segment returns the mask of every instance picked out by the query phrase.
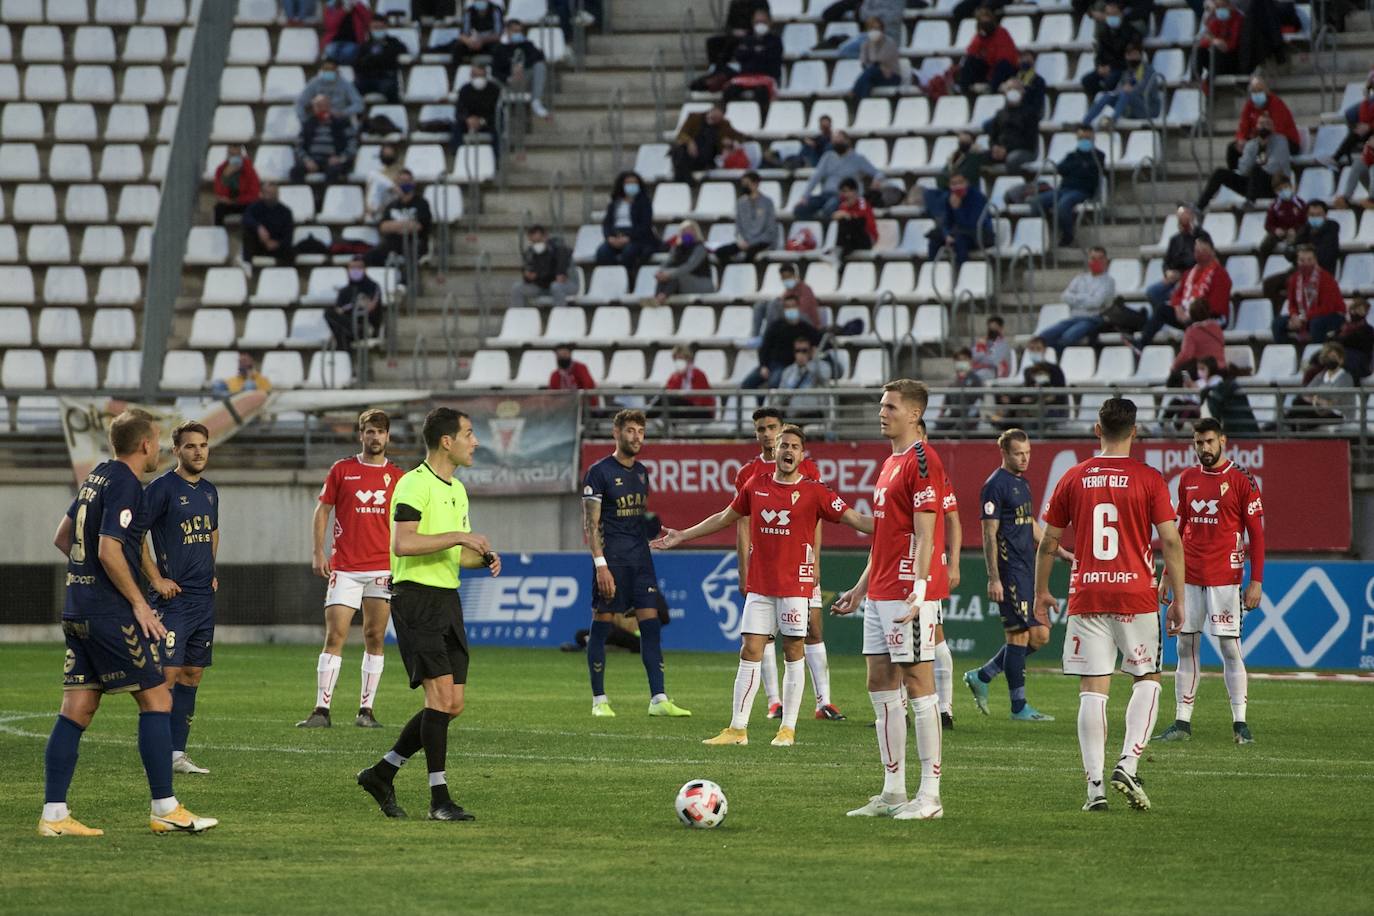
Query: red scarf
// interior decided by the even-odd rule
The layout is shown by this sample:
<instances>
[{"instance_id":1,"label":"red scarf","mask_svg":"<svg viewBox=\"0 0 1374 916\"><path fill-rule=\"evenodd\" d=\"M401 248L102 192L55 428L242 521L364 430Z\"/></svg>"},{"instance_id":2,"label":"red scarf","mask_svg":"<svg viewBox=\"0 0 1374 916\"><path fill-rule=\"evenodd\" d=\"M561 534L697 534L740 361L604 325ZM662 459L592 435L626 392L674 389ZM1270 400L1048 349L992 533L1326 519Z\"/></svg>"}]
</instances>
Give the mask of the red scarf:
<instances>
[{"instance_id":1,"label":"red scarf","mask_svg":"<svg viewBox=\"0 0 1374 916\"><path fill-rule=\"evenodd\" d=\"M1320 270L1315 267L1306 271L1301 269L1297 271L1292 307L1296 316L1305 318L1318 303L1320 287Z\"/></svg>"},{"instance_id":2,"label":"red scarf","mask_svg":"<svg viewBox=\"0 0 1374 916\"><path fill-rule=\"evenodd\" d=\"M1215 259L1207 265L1197 264L1185 274L1182 280L1183 286L1182 301L1185 306L1198 298L1207 299L1219 264Z\"/></svg>"}]
</instances>

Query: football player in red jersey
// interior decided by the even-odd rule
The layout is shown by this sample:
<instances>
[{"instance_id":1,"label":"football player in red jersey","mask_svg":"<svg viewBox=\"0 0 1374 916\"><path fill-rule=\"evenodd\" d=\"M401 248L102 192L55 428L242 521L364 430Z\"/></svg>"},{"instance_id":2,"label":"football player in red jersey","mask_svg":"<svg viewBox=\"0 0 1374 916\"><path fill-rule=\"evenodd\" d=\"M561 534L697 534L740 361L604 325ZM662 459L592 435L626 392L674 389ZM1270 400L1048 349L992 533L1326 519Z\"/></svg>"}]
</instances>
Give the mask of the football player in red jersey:
<instances>
[{"instance_id":1,"label":"football player in red jersey","mask_svg":"<svg viewBox=\"0 0 1374 916\"><path fill-rule=\"evenodd\" d=\"M823 640L823 619L820 586L820 569L818 564L815 578L816 584L810 600L808 629L805 640L805 663L810 673L815 697L815 718L837 722L846 718L831 701L827 650ZM739 469L735 481L737 492L757 474L771 475L775 469L775 449L783 424L781 411L774 407L760 407L751 415L761 454ZM768 718L780 718L782 714L774 643L771 639L765 646L762 663L763 685L768 701ZM740 595L747 594L747 572L750 537L750 526L746 518L737 523L737 564L740 576ZM803 478L822 480L819 468L811 458L804 456L797 469ZM818 523L815 534L814 549L818 562L822 544L822 526Z\"/></svg>"},{"instance_id":2,"label":"football player in red jersey","mask_svg":"<svg viewBox=\"0 0 1374 916\"><path fill-rule=\"evenodd\" d=\"M1247 675L1240 646L1244 611L1260 606L1265 548L1262 501L1259 487L1249 473L1226 457L1227 436L1216 418L1205 418L1194 424L1193 445L1201 466L1187 469L1179 478L1177 516L1185 557L1186 618L1178 638L1178 666L1175 680L1177 720L1155 739L1174 742L1191 738L1191 719L1199 682L1198 651L1203 629L1217 639L1233 718L1233 741L1247 745L1254 740L1247 723ZM1250 581L1241 594L1246 554L1243 538L1249 541ZM1159 599L1167 600L1167 582L1161 581Z\"/></svg>"},{"instance_id":3,"label":"football player in red jersey","mask_svg":"<svg viewBox=\"0 0 1374 916\"><path fill-rule=\"evenodd\" d=\"M945 639L943 624L944 600L950 598L960 581L960 557L962 541L962 530L957 501L952 485L946 472L942 482L942 511L945 551L932 558L932 580L927 599L938 603L933 669L942 728L951 731L954 726L952 706L953 686L953 657ZM928 434L925 422L922 418L917 425L923 442L928 442Z\"/></svg>"},{"instance_id":4,"label":"football player in red jersey","mask_svg":"<svg viewBox=\"0 0 1374 916\"><path fill-rule=\"evenodd\" d=\"M1047 614L1058 606L1048 587L1050 574L1065 527L1074 527L1075 558L1069 586L1068 619L1063 651L1063 673L1080 677L1078 735L1087 784L1086 812L1107 810L1103 779L1108 692L1119 649L1122 657L1121 670L1135 679L1125 718L1125 742L1110 781L1134 809L1149 810L1150 804L1136 769L1155 722L1161 690L1159 675L1162 647L1151 541L1151 525L1158 532L1175 598L1168 611L1168 633L1177 634L1185 618L1184 557L1167 485L1158 471L1129 456L1136 433L1136 405L1128 399L1114 397L1103 402L1095 428L1102 452L1068 470L1056 487L1045 513L1046 529L1038 547L1035 574L1035 608Z\"/></svg>"},{"instance_id":5,"label":"football player in red jersey","mask_svg":"<svg viewBox=\"0 0 1374 916\"><path fill-rule=\"evenodd\" d=\"M772 475L756 474L739 488L731 505L684 531L669 529L652 545L662 550L710 534L747 519L751 527L748 575L749 590L744 605L740 661L735 681L731 724L717 736L702 742L709 745L747 745L747 726L760 679L760 666L768 639L776 632L782 633L785 665L782 694L782 724L772 745L792 747L804 681L803 640L807 632L810 600L819 573L814 535L822 520L843 523L865 534L873 531L873 518L859 514L825 485L801 473L806 437L800 426L784 425L775 445L776 469Z\"/></svg>"},{"instance_id":6,"label":"football player in red jersey","mask_svg":"<svg viewBox=\"0 0 1374 916\"><path fill-rule=\"evenodd\" d=\"M869 562L855 586L835 599L833 612L843 615L864 607L863 653L866 657L868 688L876 716L875 731L884 772L884 790L848 815L905 819L939 819L943 811L939 793L942 735L932 667L938 604L925 600L935 563L934 559L943 549L943 526L937 524L942 508L943 466L933 449L920 440L918 425L930 398L924 383L901 378L885 384L879 411L880 431L892 444L893 454L884 461L873 495L875 529ZM907 693L915 694L909 701L921 766L921 783L916 798L908 801L905 778Z\"/></svg>"},{"instance_id":7,"label":"football player in red jersey","mask_svg":"<svg viewBox=\"0 0 1374 916\"><path fill-rule=\"evenodd\" d=\"M315 709L298 727L331 727L330 706L342 663L342 653L355 613L362 608L364 647L361 678L360 705L355 724L360 727L380 727L373 714L376 691L384 665L384 638L390 615L390 505L392 492L404 472L386 458L390 422L387 413L375 408L360 413L358 424L361 453L337 461L328 473L313 515L313 571L328 581L325 603L326 634L324 648L317 661L317 691ZM325 547L331 508L334 516L332 549L327 557Z\"/></svg>"}]
</instances>

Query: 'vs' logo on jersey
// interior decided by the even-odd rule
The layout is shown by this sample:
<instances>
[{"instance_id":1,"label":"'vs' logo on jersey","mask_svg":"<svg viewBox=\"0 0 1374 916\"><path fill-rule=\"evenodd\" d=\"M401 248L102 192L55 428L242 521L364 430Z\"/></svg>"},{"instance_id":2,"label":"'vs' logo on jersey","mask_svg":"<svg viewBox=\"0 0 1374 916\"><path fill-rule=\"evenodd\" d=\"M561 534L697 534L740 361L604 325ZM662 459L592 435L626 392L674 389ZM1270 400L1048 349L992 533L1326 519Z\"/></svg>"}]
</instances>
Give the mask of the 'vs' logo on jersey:
<instances>
[{"instance_id":1,"label":"'vs' logo on jersey","mask_svg":"<svg viewBox=\"0 0 1374 916\"><path fill-rule=\"evenodd\" d=\"M355 491L355 496L359 503L366 504L371 504L377 506L385 506L386 496L386 491L384 490L359 490Z\"/></svg>"}]
</instances>

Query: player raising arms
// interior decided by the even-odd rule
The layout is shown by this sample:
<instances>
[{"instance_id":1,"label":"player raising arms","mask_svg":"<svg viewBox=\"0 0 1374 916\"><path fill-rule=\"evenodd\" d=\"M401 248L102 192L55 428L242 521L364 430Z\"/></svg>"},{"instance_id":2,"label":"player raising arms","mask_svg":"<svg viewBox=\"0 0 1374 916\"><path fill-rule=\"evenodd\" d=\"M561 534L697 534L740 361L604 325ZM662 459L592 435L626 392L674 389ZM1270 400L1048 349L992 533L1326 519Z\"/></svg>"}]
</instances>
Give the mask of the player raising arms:
<instances>
[{"instance_id":1,"label":"player raising arms","mask_svg":"<svg viewBox=\"0 0 1374 916\"><path fill-rule=\"evenodd\" d=\"M1068 470L1056 487L1045 514L1046 528L1038 549L1035 576L1036 610L1047 614L1058 605L1049 590L1049 577L1064 528L1074 526L1075 560L1069 586L1068 619L1063 651L1063 674L1080 676L1078 735L1087 784L1086 812L1107 810L1103 781L1108 693L1118 650L1122 657L1121 670L1136 679L1125 717L1125 741L1110 781L1134 809L1149 810L1150 803L1136 769L1155 722L1161 689L1159 675L1162 640L1154 577L1150 530L1152 523L1158 533L1176 599L1168 611L1169 633L1176 633L1184 619L1184 558L1167 486L1159 472L1129 456L1136 433L1136 404L1116 396L1103 402L1095 428L1102 452Z\"/></svg>"},{"instance_id":2,"label":"player raising arms","mask_svg":"<svg viewBox=\"0 0 1374 916\"><path fill-rule=\"evenodd\" d=\"M314 711L297 727L331 727L330 707L342 664L342 655L354 615L361 606L363 616L364 655L362 659L360 702L355 724L360 727L380 727L373 713L376 692L384 666L384 645L391 598L388 546L390 535L388 515L392 492L403 471L386 459L390 421L387 413L375 408L364 411L357 419L362 452L335 462L325 480L313 515L314 572L329 581L325 601L326 639L317 663L317 691ZM331 507L334 513L333 548L326 559L325 539Z\"/></svg>"},{"instance_id":3,"label":"player raising arms","mask_svg":"<svg viewBox=\"0 0 1374 916\"><path fill-rule=\"evenodd\" d=\"M1218 420L1207 417L1194 424L1194 448L1202 467L1187 468L1179 478L1177 516L1185 557L1186 616L1178 640L1178 666L1175 680L1176 721L1155 740L1177 741L1191 738L1191 721L1199 680L1198 652L1202 628L1217 638L1233 717L1233 741L1247 745L1254 740L1247 724L1247 677L1240 642L1244 611L1260 606L1265 549L1261 492L1250 474L1225 457L1227 438ZM1241 594L1246 554L1241 533L1249 540L1250 582ZM1159 600L1167 599L1167 584L1161 580Z\"/></svg>"},{"instance_id":4,"label":"player raising arms","mask_svg":"<svg viewBox=\"0 0 1374 916\"><path fill-rule=\"evenodd\" d=\"M643 446L646 419L642 410L620 410L613 419L615 451L592 466L585 476L583 492L584 530L593 558L596 595L587 653L593 699L592 716L614 717L604 686L606 640L616 614L634 615L639 623L642 661L648 678L651 698L647 714L657 717L691 716L690 711L674 704L666 694L660 623L656 606L658 587L645 522L648 494L648 470L636 459Z\"/></svg>"},{"instance_id":5,"label":"player raising arms","mask_svg":"<svg viewBox=\"0 0 1374 916\"><path fill-rule=\"evenodd\" d=\"M155 594L156 609L167 632L161 652L165 678L171 693L172 766L175 773L206 774L209 770L198 766L185 754L198 691L205 668L211 666L215 616L215 563L219 542L219 499L216 487L202 476L209 458L209 428L197 421L187 421L173 429L172 439L177 465L151 482L142 495L139 529L147 530L150 538L143 543L142 568Z\"/></svg>"},{"instance_id":6,"label":"player raising arms","mask_svg":"<svg viewBox=\"0 0 1374 916\"><path fill-rule=\"evenodd\" d=\"M863 652L866 657L868 689L876 717L876 734L884 775L884 790L848 816L894 817L900 819L940 818L943 811L939 793L942 736L932 669L938 605L925 599L934 560L943 548L942 526L936 525L942 508L941 487L944 469L934 450L921 441L917 424L929 403L926 385L906 378L886 383L880 405L880 431L892 444L893 454L884 461L873 495L875 527L869 561L855 586L837 598L832 608L836 614L850 614L863 602ZM908 802L905 777L906 727L904 692L916 695L909 701L922 773L918 797ZM914 691L902 689L909 680Z\"/></svg>"},{"instance_id":7,"label":"player raising arms","mask_svg":"<svg viewBox=\"0 0 1374 916\"><path fill-rule=\"evenodd\" d=\"M954 727L952 704L953 686L953 655L946 642L943 627L944 601L950 598L960 581L960 557L962 542L962 531L957 499L946 472L941 481L941 506L944 550L933 556L930 584L926 598L937 604L937 623L935 633L935 655L932 667L942 728L951 731ZM928 442L927 426L923 418L916 423L922 443Z\"/></svg>"},{"instance_id":8,"label":"player raising arms","mask_svg":"<svg viewBox=\"0 0 1374 916\"><path fill-rule=\"evenodd\" d=\"M819 559L821 547L821 526L818 521L813 548L818 562L815 572L815 587L809 601L809 618L804 651L806 666L810 673L815 697L815 718L836 721L846 718L830 700L828 657L823 638L823 618L820 585ZM752 414L756 438L762 453L740 469L736 476L735 485L737 493L757 474L769 476L774 473L778 438L783 426L782 414L776 407L759 407ZM763 687L766 692L770 718L780 718L781 713L774 642L770 639L764 645L761 666ZM748 594L747 576L750 540L750 521L742 517L737 524L737 564L741 579L739 593ZM797 469L802 477L821 480L820 471L813 460L804 456Z\"/></svg>"},{"instance_id":9,"label":"player raising arms","mask_svg":"<svg viewBox=\"0 0 1374 916\"><path fill-rule=\"evenodd\" d=\"M394 593L393 609L398 648L413 688L424 687L424 706L404 726L395 744L376 764L357 773L357 783L373 797L387 817L406 817L396 801L393 780L401 765L424 748L430 791L429 820L468 821L475 817L452 801L445 776L449 722L463 712L469 653L459 593L460 568L489 568L492 576L500 575L501 562L486 536L470 533L468 492L455 474L457 468L471 466L478 442L468 415L444 406L429 411L421 429L428 453L422 465L406 473L396 486L392 509L391 568Z\"/></svg>"},{"instance_id":10,"label":"player raising arms","mask_svg":"<svg viewBox=\"0 0 1374 916\"><path fill-rule=\"evenodd\" d=\"M104 832L79 823L71 815L66 800L76 766L81 735L90 724L105 693L132 693L139 709L138 746L152 796L150 827L154 833L199 833L217 825L215 818L197 817L180 804L173 793L171 717L172 699L160 665L159 643L168 633L144 598L137 581L144 530L138 526L142 488L137 475L157 470L160 432L152 415L136 408L117 415L110 426L109 439L115 458L98 464L85 479L56 532L54 544L68 559L62 627L66 642L63 701L45 751L45 802L37 830L41 836L101 836Z\"/></svg>"},{"instance_id":11,"label":"player raising arms","mask_svg":"<svg viewBox=\"0 0 1374 916\"><path fill-rule=\"evenodd\" d=\"M1033 605L1034 550L1044 534L1034 511L1030 487L1024 476L1030 462L1031 445L1028 433L1014 427L1003 432L997 441L1002 463L986 480L979 496L982 507L982 542L988 578L988 599L997 606L1005 629L1005 644L995 656L978 669L969 670L962 675L981 714L988 715L988 685L997 674L1005 671L1013 721L1052 722L1055 717L1041 713L1027 702L1025 692L1026 658L1049 642L1050 618ZM1056 556L1071 562L1073 556L1060 547Z\"/></svg>"},{"instance_id":12,"label":"player raising arms","mask_svg":"<svg viewBox=\"0 0 1374 916\"><path fill-rule=\"evenodd\" d=\"M873 530L873 519L859 514L821 482L804 477L798 468L804 459L805 435L800 426L784 426L776 442L776 469L772 475L755 474L737 493L730 506L683 531L668 529L652 546L663 550L720 531L747 517L751 527L748 578L750 590L745 600L742 627L743 637L740 661L735 681L731 722L718 736L702 742L709 745L747 745L747 728L753 703L759 687L759 668L768 639L776 632L782 633L785 664L782 693L782 723L772 745L792 747L804 683L803 641L807 631L808 607L815 584L817 566L813 538L820 521L840 522L869 535Z\"/></svg>"}]
</instances>

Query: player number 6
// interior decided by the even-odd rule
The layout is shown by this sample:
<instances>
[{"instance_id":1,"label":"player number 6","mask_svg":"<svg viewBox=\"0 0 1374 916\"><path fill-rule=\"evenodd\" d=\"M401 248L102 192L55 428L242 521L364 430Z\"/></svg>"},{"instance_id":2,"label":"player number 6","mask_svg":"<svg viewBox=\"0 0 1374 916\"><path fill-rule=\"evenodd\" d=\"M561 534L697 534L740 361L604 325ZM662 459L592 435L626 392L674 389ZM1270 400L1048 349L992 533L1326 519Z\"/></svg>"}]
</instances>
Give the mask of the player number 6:
<instances>
[{"instance_id":1,"label":"player number 6","mask_svg":"<svg viewBox=\"0 0 1374 916\"><path fill-rule=\"evenodd\" d=\"M1111 525L1119 520L1119 514L1116 505L1109 503L1102 503L1093 507L1093 537L1092 544L1093 554L1096 559L1106 561L1115 560L1119 551L1119 535L1117 529Z\"/></svg>"}]
</instances>

